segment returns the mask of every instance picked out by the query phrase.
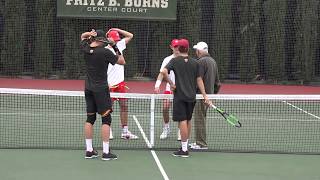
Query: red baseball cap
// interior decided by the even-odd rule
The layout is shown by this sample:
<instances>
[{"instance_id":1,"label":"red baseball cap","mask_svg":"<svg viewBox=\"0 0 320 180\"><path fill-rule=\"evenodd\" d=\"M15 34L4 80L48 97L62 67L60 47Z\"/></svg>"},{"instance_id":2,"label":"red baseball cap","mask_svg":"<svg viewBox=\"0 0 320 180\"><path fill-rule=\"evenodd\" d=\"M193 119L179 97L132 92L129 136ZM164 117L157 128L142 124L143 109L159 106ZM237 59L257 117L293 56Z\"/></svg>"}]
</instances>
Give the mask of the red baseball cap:
<instances>
[{"instance_id":1,"label":"red baseball cap","mask_svg":"<svg viewBox=\"0 0 320 180\"><path fill-rule=\"evenodd\" d=\"M114 41L118 41L121 40L120 36L118 32L118 31L113 30L108 33L108 38L112 38Z\"/></svg>"},{"instance_id":2,"label":"red baseball cap","mask_svg":"<svg viewBox=\"0 0 320 180\"><path fill-rule=\"evenodd\" d=\"M181 47L183 47L187 49L189 48L189 41L186 39L180 39L179 38L178 43L177 45Z\"/></svg>"},{"instance_id":3,"label":"red baseball cap","mask_svg":"<svg viewBox=\"0 0 320 180\"><path fill-rule=\"evenodd\" d=\"M178 46L178 41L180 40L176 39L173 39L171 42L170 46L174 47Z\"/></svg>"}]
</instances>

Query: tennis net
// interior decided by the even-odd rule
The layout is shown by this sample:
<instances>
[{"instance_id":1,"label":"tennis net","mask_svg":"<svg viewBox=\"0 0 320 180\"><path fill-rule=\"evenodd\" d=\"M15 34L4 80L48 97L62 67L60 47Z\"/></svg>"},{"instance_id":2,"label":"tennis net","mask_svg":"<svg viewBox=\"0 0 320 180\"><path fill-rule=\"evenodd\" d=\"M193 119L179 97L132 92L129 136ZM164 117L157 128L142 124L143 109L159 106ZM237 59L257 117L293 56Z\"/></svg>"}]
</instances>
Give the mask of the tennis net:
<instances>
[{"instance_id":1,"label":"tennis net","mask_svg":"<svg viewBox=\"0 0 320 180\"><path fill-rule=\"evenodd\" d=\"M207 142L210 151L287 153L320 154L320 95L208 95L214 101L215 105L238 117L244 127L238 128L232 127L223 119L221 115L212 109L208 109L206 125ZM83 91L68 91L21 89L0 88L0 148L26 148L59 149L84 149L83 127L86 117L84 95ZM112 127L114 139L110 141L112 148L117 149L147 149L151 148L164 150L177 148L181 144L177 140L177 124L170 120L171 133L167 139L159 140L163 125L162 110L164 99L172 99L172 95L144 94L127 93L123 94L112 93L111 96L118 99L123 98L127 99L129 130L140 137L136 140L121 140L120 110L119 103L114 104L112 116ZM101 149L100 130L101 119L97 116L94 133L94 146ZM196 141L193 129L189 142ZM170 118L172 112L170 107Z\"/></svg>"}]
</instances>

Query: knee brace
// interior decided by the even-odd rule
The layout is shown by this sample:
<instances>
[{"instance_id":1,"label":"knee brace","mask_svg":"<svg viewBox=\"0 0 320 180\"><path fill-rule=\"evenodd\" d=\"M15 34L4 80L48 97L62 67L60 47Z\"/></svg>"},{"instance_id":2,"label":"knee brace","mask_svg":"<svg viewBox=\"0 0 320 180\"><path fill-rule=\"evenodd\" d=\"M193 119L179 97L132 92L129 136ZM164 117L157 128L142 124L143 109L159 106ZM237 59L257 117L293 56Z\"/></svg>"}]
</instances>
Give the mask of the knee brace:
<instances>
[{"instance_id":1,"label":"knee brace","mask_svg":"<svg viewBox=\"0 0 320 180\"><path fill-rule=\"evenodd\" d=\"M94 125L94 124L96 120L96 113L92 114L87 114L87 121L85 121L91 124Z\"/></svg>"},{"instance_id":2,"label":"knee brace","mask_svg":"<svg viewBox=\"0 0 320 180\"><path fill-rule=\"evenodd\" d=\"M104 112L102 114L101 112L102 124L106 124L110 126L111 124L112 119L111 118L112 109L109 109Z\"/></svg>"},{"instance_id":3,"label":"knee brace","mask_svg":"<svg viewBox=\"0 0 320 180\"><path fill-rule=\"evenodd\" d=\"M106 124L110 126L112 121L111 114L109 114L105 116L100 117L102 118L102 124Z\"/></svg>"}]
</instances>

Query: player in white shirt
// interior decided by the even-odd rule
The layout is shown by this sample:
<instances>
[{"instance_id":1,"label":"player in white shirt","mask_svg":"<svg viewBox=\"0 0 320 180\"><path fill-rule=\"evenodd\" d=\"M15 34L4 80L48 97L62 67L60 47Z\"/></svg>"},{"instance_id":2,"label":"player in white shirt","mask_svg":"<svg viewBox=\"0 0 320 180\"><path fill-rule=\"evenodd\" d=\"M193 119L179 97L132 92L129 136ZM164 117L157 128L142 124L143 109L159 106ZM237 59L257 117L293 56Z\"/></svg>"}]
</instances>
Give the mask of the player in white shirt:
<instances>
[{"instance_id":1,"label":"player in white shirt","mask_svg":"<svg viewBox=\"0 0 320 180\"><path fill-rule=\"evenodd\" d=\"M127 88L126 84L124 80L124 66L122 65L114 64L116 65L109 64L108 69L108 80L110 91L110 92L125 93L126 93L126 88ZM107 37L115 42L121 54L123 54L123 50L126 49L126 44L133 38L133 34L127 31L121 29L115 28L111 28L107 33ZM138 136L135 135L131 133L128 129L128 114L127 99L123 98L119 98L117 99L113 99L113 103L115 100L119 102L120 108L120 116L122 129L121 138L124 139L138 139ZM113 138L112 131L110 131L110 139L112 139ZM120 35L124 36L125 37L121 39Z\"/></svg>"},{"instance_id":2,"label":"player in white shirt","mask_svg":"<svg viewBox=\"0 0 320 180\"><path fill-rule=\"evenodd\" d=\"M170 47L172 50L173 54L169 56L164 59L161 66L159 76L158 74L157 80L155 84L154 92L156 93L160 93L160 86L163 79L162 71L165 66L170 62L172 58L176 57L178 52L177 47L178 39L173 39L171 42ZM160 135L160 139L166 139L170 133L169 118L169 110L171 102L168 100L164 100L163 103L163 117L164 125L162 134ZM164 94L172 94L172 92L170 88L170 84L168 82L166 85L166 90L165 88ZM170 71L169 76L170 80L174 83L175 83L175 76L173 71ZM178 130L178 140L181 140L180 132Z\"/></svg>"}]
</instances>

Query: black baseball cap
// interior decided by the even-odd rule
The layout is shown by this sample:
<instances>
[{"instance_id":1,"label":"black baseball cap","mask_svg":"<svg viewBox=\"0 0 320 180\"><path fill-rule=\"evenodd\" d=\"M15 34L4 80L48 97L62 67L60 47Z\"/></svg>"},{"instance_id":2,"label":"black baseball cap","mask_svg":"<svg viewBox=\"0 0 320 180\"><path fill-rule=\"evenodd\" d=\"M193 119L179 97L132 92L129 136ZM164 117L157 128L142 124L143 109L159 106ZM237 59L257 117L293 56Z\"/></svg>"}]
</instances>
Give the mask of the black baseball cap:
<instances>
[{"instance_id":1,"label":"black baseball cap","mask_svg":"<svg viewBox=\"0 0 320 180\"><path fill-rule=\"evenodd\" d=\"M93 38L96 40L106 40L106 32L100 29L96 30L97 35Z\"/></svg>"}]
</instances>

